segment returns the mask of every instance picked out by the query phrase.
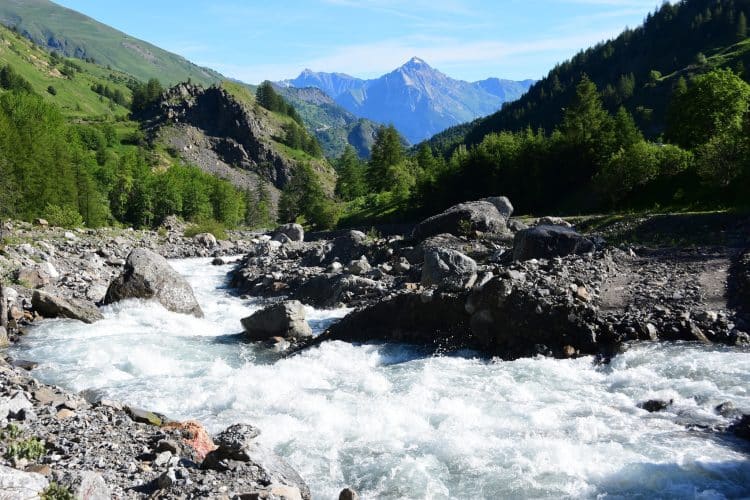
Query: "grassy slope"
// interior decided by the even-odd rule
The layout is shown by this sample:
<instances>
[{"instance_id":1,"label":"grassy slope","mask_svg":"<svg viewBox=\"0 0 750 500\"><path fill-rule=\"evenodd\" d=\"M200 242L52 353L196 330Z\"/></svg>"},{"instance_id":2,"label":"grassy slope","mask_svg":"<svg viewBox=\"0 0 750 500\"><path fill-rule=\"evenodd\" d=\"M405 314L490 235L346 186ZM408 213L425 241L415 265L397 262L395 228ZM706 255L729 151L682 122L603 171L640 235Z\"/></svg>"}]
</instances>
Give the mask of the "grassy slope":
<instances>
[{"instance_id":1,"label":"grassy slope","mask_svg":"<svg viewBox=\"0 0 750 500\"><path fill-rule=\"evenodd\" d=\"M110 105L110 101L91 90L91 85L100 84L110 87L113 91L118 88L129 100L131 93L126 84L132 77L116 71L111 71L101 66L78 60L74 62L84 70L75 74L73 78L68 78L59 73L59 69L51 64L49 54L26 39L4 27L0 27L0 65L10 64L21 76L31 83L35 91L46 100L57 105L65 115L74 118L91 118L125 116L130 112L127 108L114 104ZM50 94L47 90L50 85L57 91L56 95Z\"/></svg>"},{"instance_id":2,"label":"grassy slope","mask_svg":"<svg viewBox=\"0 0 750 500\"><path fill-rule=\"evenodd\" d=\"M81 14L46 0L5 0L0 3L0 23L9 26L13 26L39 44L60 51L71 57L92 58L102 65L118 69L144 81L153 77L159 78L162 82L172 84L191 78L195 82L206 84L220 82L223 77L215 71L200 67L177 55L166 51L144 41L132 37Z\"/></svg>"}]
</instances>

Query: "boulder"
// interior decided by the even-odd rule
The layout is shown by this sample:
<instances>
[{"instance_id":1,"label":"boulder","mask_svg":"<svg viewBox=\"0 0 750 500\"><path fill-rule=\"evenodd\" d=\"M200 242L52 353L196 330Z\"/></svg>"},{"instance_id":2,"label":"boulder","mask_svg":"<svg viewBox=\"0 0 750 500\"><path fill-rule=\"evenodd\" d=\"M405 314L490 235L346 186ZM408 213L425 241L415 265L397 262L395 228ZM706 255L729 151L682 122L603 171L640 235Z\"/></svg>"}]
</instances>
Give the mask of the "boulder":
<instances>
[{"instance_id":1,"label":"boulder","mask_svg":"<svg viewBox=\"0 0 750 500\"><path fill-rule=\"evenodd\" d=\"M299 224L293 223L289 223L278 227L274 232L274 237L282 234L289 238L290 241L297 242L304 242L304 231L303 227Z\"/></svg>"},{"instance_id":2,"label":"boulder","mask_svg":"<svg viewBox=\"0 0 750 500\"><path fill-rule=\"evenodd\" d=\"M567 227L543 225L520 231L514 236L513 259L517 261L523 261L537 258L543 258L547 259L572 254L582 254L594 251L596 247L592 241Z\"/></svg>"},{"instance_id":3,"label":"boulder","mask_svg":"<svg viewBox=\"0 0 750 500\"><path fill-rule=\"evenodd\" d=\"M235 469L247 470L252 475L251 469L257 469L253 472L259 475L263 482L273 487L284 486L298 488L302 499L311 499L310 489L296 471L280 457L273 452L260 445L255 439L259 434L257 428L248 425L236 424L231 426L214 438L217 448L208 454L203 462L202 467L217 470L224 470L228 467ZM229 462L235 462L231 466Z\"/></svg>"},{"instance_id":4,"label":"boulder","mask_svg":"<svg viewBox=\"0 0 750 500\"><path fill-rule=\"evenodd\" d=\"M93 323L104 318L94 304L74 299L67 299L44 292L36 290L32 297L32 306L41 316L49 318L65 318L78 320L87 323Z\"/></svg>"},{"instance_id":5,"label":"boulder","mask_svg":"<svg viewBox=\"0 0 750 500\"><path fill-rule=\"evenodd\" d=\"M750 414L744 414L731 425L728 430L733 433L737 436L746 440L750 440Z\"/></svg>"},{"instance_id":6,"label":"boulder","mask_svg":"<svg viewBox=\"0 0 750 500\"><path fill-rule=\"evenodd\" d=\"M215 444L206 430L200 423L193 421L187 421L185 422L169 422L162 427L166 430L176 430L180 435L184 444L192 449L195 455L198 460L203 460L207 454L217 448Z\"/></svg>"},{"instance_id":7,"label":"boulder","mask_svg":"<svg viewBox=\"0 0 750 500\"><path fill-rule=\"evenodd\" d=\"M486 233L502 233L507 231L506 218L493 203L486 201L475 201L458 204L441 213L428 218L418 224L412 232L412 238L417 241L421 241L428 237L443 233L447 233L455 235L467 235L475 231Z\"/></svg>"},{"instance_id":8,"label":"boulder","mask_svg":"<svg viewBox=\"0 0 750 500\"><path fill-rule=\"evenodd\" d=\"M155 298L168 310L179 313L191 314L197 317L203 317L203 313L195 298L192 289L185 279L174 270L164 258L150 250L138 247L129 254L122 274L111 282L104 299L104 305L132 298L151 299Z\"/></svg>"},{"instance_id":9,"label":"boulder","mask_svg":"<svg viewBox=\"0 0 750 500\"><path fill-rule=\"evenodd\" d=\"M209 233L200 233L195 235L193 239L195 243L204 247L209 248L213 248L217 246L217 241L213 234Z\"/></svg>"},{"instance_id":10,"label":"boulder","mask_svg":"<svg viewBox=\"0 0 750 500\"><path fill-rule=\"evenodd\" d=\"M78 484L75 490L75 498L83 500L107 500L112 498L112 492L101 475L95 472L89 471L80 472L78 479Z\"/></svg>"},{"instance_id":11,"label":"boulder","mask_svg":"<svg viewBox=\"0 0 750 500\"><path fill-rule=\"evenodd\" d=\"M356 491L350 488L345 488L340 492L339 496L339 500L359 500L359 496Z\"/></svg>"},{"instance_id":12,"label":"boulder","mask_svg":"<svg viewBox=\"0 0 750 500\"><path fill-rule=\"evenodd\" d=\"M473 259L455 250L440 248L426 251L422 272L421 285L426 286L436 286L441 289L449 291L461 291L472 287L477 277L477 264Z\"/></svg>"},{"instance_id":13,"label":"boulder","mask_svg":"<svg viewBox=\"0 0 750 500\"><path fill-rule=\"evenodd\" d=\"M16 273L16 281L23 286L33 289L41 288L50 283L50 278L44 271L37 267L27 267L19 269Z\"/></svg>"},{"instance_id":14,"label":"boulder","mask_svg":"<svg viewBox=\"0 0 750 500\"><path fill-rule=\"evenodd\" d=\"M317 275L306 281L294 292L293 297L307 304L317 307L335 307L338 303L347 302L358 297L374 295L380 296L385 292L380 284L374 280L368 278L352 275L339 274L335 275Z\"/></svg>"},{"instance_id":15,"label":"boulder","mask_svg":"<svg viewBox=\"0 0 750 500\"><path fill-rule=\"evenodd\" d=\"M348 262L360 258L366 249L365 243L367 236L363 232L351 230L333 240L331 249L327 254L324 263L329 264L337 259L340 262Z\"/></svg>"},{"instance_id":16,"label":"boulder","mask_svg":"<svg viewBox=\"0 0 750 500\"><path fill-rule=\"evenodd\" d=\"M363 256L361 259L352 261L349 265L347 269L348 272L354 275L361 275L371 271L372 267L369 263L366 257Z\"/></svg>"},{"instance_id":17,"label":"boulder","mask_svg":"<svg viewBox=\"0 0 750 500\"><path fill-rule=\"evenodd\" d=\"M508 198L504 196L498 196L496 197L491 197L485 198L480 201L486 201L493 204L497 209L503 217L505 217L506 221L511 217L514 210L513 206Z\"/></svg>"},{"instance_id":18,"label":"boulder","mask_svg":"<svg viewBox=\"0 0 750 500\"><path fill-rule=\"evenodd\" d=\"M296 338L312 337L312 331L306 321L304 307L301 302L294 300L271 305L241 320L247 338L251 340L266 340L272 337Z\"/></svg>"},{"instance_id":19,"label":"boulder","mask_svg":"<svg viewBox=\"0 0 750 500\"><path fill-rule=\"evenodd\" d=\"M31 472L24 472L0 464L0 500L34 499L39 497L43 490L48 486L49 482L42 474Z\"/></svg>"}]
</instances>

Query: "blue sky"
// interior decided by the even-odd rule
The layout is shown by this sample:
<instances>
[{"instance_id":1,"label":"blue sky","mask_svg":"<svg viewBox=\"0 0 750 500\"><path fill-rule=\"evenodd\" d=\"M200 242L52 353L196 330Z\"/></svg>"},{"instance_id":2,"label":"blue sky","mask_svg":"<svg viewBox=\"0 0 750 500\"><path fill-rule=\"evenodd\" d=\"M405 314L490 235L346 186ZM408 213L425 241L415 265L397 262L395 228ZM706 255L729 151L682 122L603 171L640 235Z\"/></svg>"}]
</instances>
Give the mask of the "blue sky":
<instances>
[{"instance_id":1,"label":"blue sky","mask_svg":"<svg viewBox=\"0 0 750 500\"><path fill-rule=\"evenodd\" d=\"M60 3L132 35L179 54L197 63L250 83L294 77L305 67L318 71L338 71L364 78L378 76L399 66L414 55L453 77L471 81L493 76L512 79L541 78L555 65L596 42L615 36L626 26L635 27L660 4L660 0L267 0L159 0L116 2L97 0L55 0Z\"/></svg>"}]
</instances>

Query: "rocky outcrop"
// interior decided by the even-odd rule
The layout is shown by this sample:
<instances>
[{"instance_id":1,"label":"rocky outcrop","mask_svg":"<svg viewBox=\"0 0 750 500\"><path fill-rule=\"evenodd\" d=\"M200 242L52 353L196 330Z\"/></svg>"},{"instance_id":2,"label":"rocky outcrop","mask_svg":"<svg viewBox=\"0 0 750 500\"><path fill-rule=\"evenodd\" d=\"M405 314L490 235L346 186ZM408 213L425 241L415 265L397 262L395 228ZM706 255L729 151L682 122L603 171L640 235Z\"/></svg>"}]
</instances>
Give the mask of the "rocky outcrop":
<instances>
[{"instance_id":1,"label":"rocky outcrop","mask_svg":"<svg viewBox=\"0 0 750 500\"><path fill-rule=\"evenodd\" d=\"M155 299L170 311L202 317L203 313L197 302L190 286L184 278L174 271L165 259L152 251L140 248L132 251L128 257L122 274L111 283L104 299L104 304L110 304L121 300L134 298L149 299Z\"/></svg>"},{"instance_id":2,"label":"rocky outcrop","mask_svg":"<svg viewBox=\"0 0 750 500\"><path fill-rule=\"evenodd\" d=\"M304 306L298 301L286 301L281 303L271 305L241 320L247 338L251 340L266 340L276 336L289 339L298 339L312 336L312 331L306 321Z\"/></svg>"},{"instance_id":3,"label":"rocky outcrop","mask_svg":"<svg viewBox=\"0 0 750 500\"><path fill-rule=\"evenodd\" d=\"M237 424L230 427L215 437L214 441L217 445L217 449L208 454L203 462L204 468L222 471L229 471L233 474L240 474L249 476L256 482L266 485L271 492L275 491L277 496L291 499L295 497L308 500L312 497L309 488L299 474L280 457L257 442L256 438L260 433L258 429L248 425Z\"/></svg>"},{"instance_id":4,"label":"rocky outcrop","mask_svg":"<svg viewBox=\"0 0 750 500\"><path fill-rule=\"evenodd\" d=\"M74 299L67 299L37 290L32 297L32 305L35 310L44 317L49 318L65 318L78 320L87 323L93 323L104 318L94 304Z\"/></svg>"},{"instance_id":5,"label":"rocky outcrop","mask_svg":"<svg viewBox=\"0 0 750 500\"><path fill-rule=\"evenodd\" d=\"M561 226L542 225L520 231L514 236L513 259L519 261L544 258L546 259L573 254L589 253L595 250L595 245L591 240L581 235L572 229Z\"/></svg>"},{"instance_id":6,"label":"rocky outcrop","mask_svg":"<svg viewBox=\"0 0 750 500\"><path fill-rule=\"evenodd\" d=\"M443 233L449 233L457 236L468 235L474 232L489 233L502 233L507 231L506 218L491 201L475 201L458 204L441 213L428 218L417 225L412 233L412 239L420 241L428 237Z\"/></svg>"}]
</instances>

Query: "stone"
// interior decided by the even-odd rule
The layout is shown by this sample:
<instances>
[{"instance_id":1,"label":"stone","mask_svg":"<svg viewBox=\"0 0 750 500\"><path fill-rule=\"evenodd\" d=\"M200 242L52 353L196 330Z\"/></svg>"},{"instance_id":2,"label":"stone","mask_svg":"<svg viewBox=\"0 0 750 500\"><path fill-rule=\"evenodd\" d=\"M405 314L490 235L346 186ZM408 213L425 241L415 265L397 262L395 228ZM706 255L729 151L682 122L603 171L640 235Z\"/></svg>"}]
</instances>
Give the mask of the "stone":
<instances>
[{"instance_id":1,"label":"stone","mask_svg":"<svg viewBox=\"0 0 750 500\"><path fill-rule=\"evenodd\" d=\"M298 488L303 499L310 499L310 492L308 487L296 471L278 455L262 446L255 439L260 432L254 427L242 424L234 424L215 437L217 449L208 454L202 464L203 468L218 470L224 470L227 460L245 463L258 468L271 484Z\"/></svg>"},{"instance_id":2,"label":"stone","mask_svg":"<svg viewBox=\"0 0 750 500\"><path fill-rule=\"evenodd\" d=\"M227 264L227 262L221 257L216 257L212 260L211 264L215 266L222 266Z\"/></svg>"},{"instance_id":3,"label":"stone","mask_svg":"<svg viewBox=\"0 0 750 500\"><path fill-rule=\"evenodd\" d=\"M65 408L63 408L57 412L56 417L59 420L63 420L71 418L75 416L76 414L75 412L69 409Z\"/></svg>"},{"instance_id":4,"label":"stone","mask_svg":"<svg viewBox=\"0 0 750 500\"><path fill-rule=\"evenodd\" d=\"M32 404L21 391L20 391L8 401L8 414L15 417L19 414L24 410L29 410L34 407Z\"/></svg>"},{"instance_id":5,"label":"stone","mask_svg":"<svg viewBox=\"0 0 750 500\"><path fill-rule=\"evenodd\" d=\"M537 225L558 226L568 228L572 228L572 225L563 219L559 217L546 216L539 219Z\"/></svg>"},{"instance_id":6,"label":"stone","mask_svg":"<svg viewBox=\"0 0 750 500\"><path fill-rule=\"evenodd\" d=\"M359 496L356 492L356 491L350 488L345 488L340 492L339 496L339 500L359 500Z\"/></svg>"},{"instance_id":7,"label":"stone","mask_svg":"<svg viewBox=\"0 0 750 500\"><path fill-rule=\"evenodd\" d=\"M49 222L45 219L41 218L36 218L38 219L34 219L34 224L38 226L43 227L45 228L49 226Z\"/></svg>"},{"instance_id":8,"label":"stone","mask_svg":"<svg viewBox=\"0 0 750 500\"><path fill-rule=\"evenodd\" d=\"M34 472L24 472L0 464L0 500L6 500L33 499L37 498L45 488L49 485L49 481L42 475Z\"/></svg>"},{"instance_id":9,"label":"stone","mask_svg":"<svg viewBox=\"0 0 750 500\"><path fill-rule=\"evenodd\" d=\"M481 201L485 201L491 203L496 207L498 211L507 221L513 215L514 208L510 201L507 197L503 196L499 196L495 197L490 197L482 199Z\"/></svg>"},{"instance_id":10,"label":"stone","mask_svg":"<svg viewBox=\"0 0 750 500\"><path fill-rule=\"evenodd\" d=\"M271 305L241 320L247 338L251 340L265 340L277 336L298 339L312 336L312 331L306 321L304 307L300 301L292 300Z\"/></svg>"},{"instance_id":11,"label":"stone","mask_svg":"<svg viewBox=\"0 0 750 500\"><path fill-rule=\"evenodd\" d=\"M347 268L348 272L354 275L361 275L371 271L372 267L369 263L365 256L360 259L352 261Z\"/></svg>"},{"instance_id":12,"label":"stone","mask_svg":"<svg viewBox=\"0 0 750 500\"><path fill-rule=\"evenodd\" d=\"M159 427L163 424L164 421L162 416L156 413L138 408L129 406L125 406L124 409L133 421L147 424Z\"/></svg>"},{"instance_id":13,"label":"stone","mask_svg":"<svg viewBox=\"0 0 750 500\"><path fill-rule=\"evenodd\" d=\"M64 238L69 241L76 241L78 238L73 232L67 231L64 234Z\"/></svg>"},{"instance_id":14,"label":"stone","mask_svg":"<svg viewBox=\"0 0 750 500\"><path fill-rule=\"evenodd\" d=\"M77 320L87 323L93 323L99 320L103 319L103 315L93 304L73 299L65 299L36 289L32 297L32 305L35 311L44 317L49 318L65 318Z\"/></svg>"},{"instance_id":15,"label":"stone","mask_svg":"<svg viewBox=\"0 0 750 500\"><path fill-rule=\"evenodd\" d=\"M207 454L216 449L216 445L203 425L194 421L188 421L184 422L168 422L162 428L169 430L175 430L179 432L183 443L193 450L195 456L199 461L204 459ZM157 452L161 448L163 452L168 449L176 454L178 450L172 450L167 444L161 445L164 441L160 441L161 446L157 446Z\"/></svg>"},{"instance_id":16,"label":"stone","mask_svg":"<svg viewBox=\"0 0 750 500\"><path fill-rule=\"evenodd\" d=\"M16 272L16 280L21 285L32 289L41 288L49 284L50 280L48 275L46 275L39 267L27 267L21 268Z\"/></svg>"},{"instance_id":17,"label":"stone","mask_svg":"<svg viewBox=\"0 0 750 500\"><path fill-rule=\"evenodd\" d=\"M457 236L465 236L476 231L484 233L500 233L507 232L506 217L501 214L493 203L486 201L476 201L458 204L441 213L428 218L419 223L412 232L412 240L421 241L428 237L443 233L447 233Z\"/></svg>"},{"instance_id":18,"label":"stone","mask_svg":"<svg viewBox=\"0 0 750 500\"><path fill-rule=\"evenodd\" d=\"M197 302L192 289L185 279L174 270L164 258L150 250L143 248L137 248L129 254L123 273L111 282L104 300L104 304L109 304L130 298L155 299L167 309L174 312L193 315L197 317L203 317L203 312Z\"/></svg>"},{"instance_id":19,"label":"stone","mask_svg":"<svg viewBox=\"0 0 750 500\"><path fill-rule=\"evenodd\" d=\"M750 440L750 414L744 414L735 422L727 429L731 432L737 436L741 438L746 440Z\"/></svg>"},{"instance_id":20,"label":"stone","mask_svg":"<svg viewBox=\"0 0 750 500\"><path fill-rule=\"evenodd\" d=\"M279 226L274 232L273 235L275 237L282 234L287 237L290 241L295 242L304 242L304 228L299 224L294 223L290 223Z\"/></svg>"},{"instance_id":21,"label":"stone","mask_svg":"<svg viewBox=\"0 0 750 500\"><path fill-rule=\"evenodd\" d=\"M51 262L44 262L40 264L39 263L39 267L42 273L43 273L53 280L55 280L60 277L60 274Z\"/></svg>"},{"instance_id":22,"label":"stone","mask_svg":"<svg viewBox=\"0 0 750 500\"><path fill-rule=\"evenodd\" d=\"M202 246L206 248L213 248L217 246L217 241L214 235L210 233L200 233L193 236L193 241L197 244Z\"/></svg>"},{"instance_id":23,"label":"stone","mask_svg":"<svg viewBox=\"0 0 750 500\"><path fill-rule=\"evenodd\" d=\"M77 486L74 493L77 500L108 500L112 498L112 492L101 475L95 472L89 471L85 471L80 473Z\"/></svg>"},{"instance_id":24,"label":"stone","mask_svg":"<svg viewBox=\"0 0 750 500\"><path fill-rule=\"evenodd\" d=\"M57 394L50 389L46 387L41 387L32 393L34 399L44 405L52 405L50 404L58 405L64 401L64 396Z\"/></svg>"},{"instance_id":25,"label":"stone","mask_svg":"<svg viewBox=\"0 0 750 500\"><path fill-rule=\"evenodd\" d=\"M644 402L638 404L638 407L643 409L650 413L657 412L664 410L673 403L673 400L666 401L662 400L652 399L654 400L648 400Z\"/></svg>"},{"instance_id":26,"label":"stone","mask_svg":"<svg viewBox=\"0 0 750 500\"><path fill-rule=\"evenodd\" d=\"M331 250L327 252L325 259L325 263L330 263L334 261L345 262L360 258L363 254L365 249L365 243L367 236L362 231L351 230L342 235L335 238L332 242Z\"/></svg>"},{"instance_id":27,"label":"stone","mask_svg":"<svg viewBox=\"0 0 750 500\"><path fill-rule=\"evenodd\" d=\"M473 259L457 251L449 249L433 249L425 253L425 260L422 270L421 285L426 286L434 286L449 291L460 291L473 287L477 277L477 264Z\"/></svg>"},{"instance_id":28,"label":"stone","mask_svg":"<svg viewBox=\"0 0 750 500\"><path fill-rule=\"evenodd\" d=\"M520 231L515 234L513 248L513 258L516 262L542 258L547 259L574 254L582 254L591 252L595 250L595 246L593 242L571 229L558 226L545 225L535 227Z\"/></svg>"}]
</instances>

